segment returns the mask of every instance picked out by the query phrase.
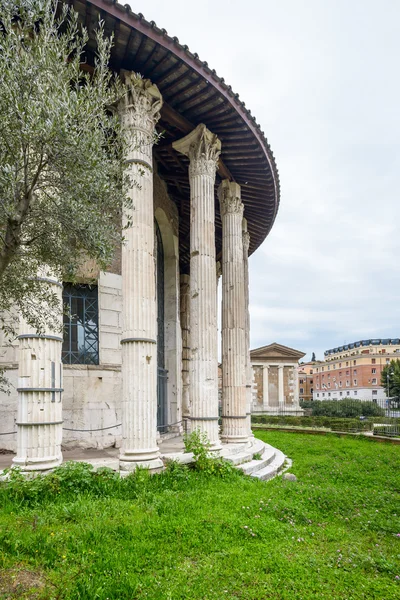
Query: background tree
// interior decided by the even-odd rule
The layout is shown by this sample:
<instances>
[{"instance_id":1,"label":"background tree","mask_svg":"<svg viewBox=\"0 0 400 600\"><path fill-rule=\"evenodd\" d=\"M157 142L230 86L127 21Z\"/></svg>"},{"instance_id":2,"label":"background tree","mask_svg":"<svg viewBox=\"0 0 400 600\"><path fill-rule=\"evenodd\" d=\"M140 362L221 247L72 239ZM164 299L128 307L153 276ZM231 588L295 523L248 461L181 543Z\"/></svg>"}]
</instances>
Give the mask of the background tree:
<instances>
[{"instance_id":1,"label":"background tree","mask_svg":"<svg viewBox=\"0 0 400 600\"><path fill-rule=\"evenodd\" d=\"M9 320L10 314L20 314L39 331L51 316L39 308L44 299L52 309L56 308L56 299L48 296L48 288L35 278L43 264L51 272L72 281L80 263L87 258L95 259L100 268L105 268L121 240L121 210L126 198L127 179L124 175L122 158L126 143L117 115L111 109L123 95L124 87L107 69L112 41L104 38L101 23L97 35L97 54L94 69L90 74L82 71L83 53L89 34L78 26L78 15L64 5L61 16L56 16L57 3L50 0L0 0L0 317L2 329L13 335L15 323Z\"/></svg>"},{"instance_id":2,"label":"background tree","mask_svg":"<svg viewBox=\"0 0 400 600\"><path fill-rule=\"evenodd\" d=\"M385 366L381 373L381 385L384 387L387 398L400 397L400 361L396 359L397 360L391 360L389 364Z\"/></svg>"}]
</instances>

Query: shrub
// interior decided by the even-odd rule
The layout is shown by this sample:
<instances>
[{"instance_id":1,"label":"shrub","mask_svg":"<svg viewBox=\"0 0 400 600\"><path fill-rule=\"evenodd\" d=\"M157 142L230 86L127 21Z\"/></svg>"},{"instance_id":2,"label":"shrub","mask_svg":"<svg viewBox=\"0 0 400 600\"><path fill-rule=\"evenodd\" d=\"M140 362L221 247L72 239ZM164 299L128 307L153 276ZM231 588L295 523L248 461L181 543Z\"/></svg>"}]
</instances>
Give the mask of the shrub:
<instances>
[{"instance_id":1,"label":"shrub","mask_svg":"<svg viewBox=\"0 0 400 600\"><path fill-rule=\"evenodd\" d=\"M230 463L214 455L210 447L210 443L205 433L201 433L200 430L195 430L190 434L184 436L184 440L185 452L192 452L194 460L192 467L196 470L208 475L216 475L223 478L240 473Z\"/></svg>"}]
</instances>

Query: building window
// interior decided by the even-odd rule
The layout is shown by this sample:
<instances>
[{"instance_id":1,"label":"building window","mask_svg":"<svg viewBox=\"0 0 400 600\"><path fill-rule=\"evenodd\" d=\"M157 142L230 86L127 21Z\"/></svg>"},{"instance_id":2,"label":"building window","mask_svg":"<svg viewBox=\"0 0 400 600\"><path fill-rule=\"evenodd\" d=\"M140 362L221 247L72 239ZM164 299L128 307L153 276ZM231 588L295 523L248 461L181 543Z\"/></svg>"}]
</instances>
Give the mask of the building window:
<instances>
[{"instance_id":1,"label":"building window","mask_svg":"<svg viewBox=\"0 0 400 600\"><path fill-rule=\"evenodd\" d=\"M313 369L310 369L310 374L313 374Z\"/></svg>"},{"instance_id":2,"label":"building window","mask_svg":"<svg viewBox=\"0 0 400 600\"><path fill-rule=\"evenodd\" d=\"M372 374L376 374L376 368L372 368Z\"/></svg>"},{"instance_id":3,"label":"building window","mask_svg":"<svg viewBox=\"0 0 400 600\"><path fill-rule=\"evenodd\" d=\"M346 367L349 366L349 362L347 361L346 363Z\"/></svg>"},{"instance_id":4,"label":"building window","mask_svg":"<svg viewBox=\"0 0 400 600\"><path fill-rule=\"evenodd\" d=\"M390 364L390 360L388 357L386 360L386 364Z\"/></svg>"},{"instance_id":5,"label":"building window","mask_svg":"<svg viewBox=\"0 0 400 600\"><path fill-rule=\"evenodd\" d=\"M339 363L339 368L341 368L341 363Z\"/></svg>"},{"instance_id":6,"label":"building window","mask_svg":"<svg viewBox=\"0 0 400 600\"><path fill-rule=\"evenodd\" d=\"M356 376L357 374L357 370L355 369L353 369L353 375Z\"/></svg>"},{"instance_id":7,"label":"building window","mask_svg":"<svg viewBox=\"0 0 400 600\"><path fill-rule=\"evenodd\" d=\"M319 393L317 393L317 397L319 398Z\"/></svg>"},{"instance_id":8,"label":"building window","mask_svg":"<svg viewBox=\"0 0 400 600\"><path fill-rule=\"evenodd\" d=\"M309 383L311 384L309 385L313 385L313 379L311 379Z\"/></svg>"},{"instance_id":9,"label":"building window","mask_svg":"<svg viewBox=\"0 0 400 600\"><path fill-rule=\"evenodd\" d=\"M328 365L328 372L330 369L330 365Z\"/></svg>"},{"instance_id":10,"label":"building window","mask_svg":"<svg viewBox=\"0 0 400 600\"><path fill-rule=\"evenodd\" d=\"M353 363L353 365L356 365L356 360L354 360Z\"/></svg>"},{"instance_id":11,"label":"building window","mask_svg":"<svg viewBox=\"0 0 400 600\"><path fill-rule=\"evenodd\" d=\"M339 392L340 397L344 396L343 395L343 392Z\"/></svg>"},{"instance_id":12,"label":"building window","mask_svg":"<svg viewBox=\"0 0 400 600\"><path fill-rule=\"evenodd\" d=\"M316 384L316 389L319 389L319 383Z\"/></svg>"},{"instance_id":13,"label":"building window","mask_svg":"<svg viewBox=\"0 0 400 600\"><path fill-rule=\"evenodd\" d=\"M300 394L303 394L304 393L304 389L302 388L300 388Z\"/></svg>"},{"instance_id":14,"label":"building window","mask_svg":"<svg viewBox=\"0 0 400 600\"><path fill-rule=\"evenodd\" d=\"M374 358L372 358L371 361L372 364L376 364L376 359Z\"/></svg>"},{"instance_id":15,"label":"building window","mask_svg":"<svg viewBox=\"0 0 400 600\"><path fill-rule=\"evenodd\" d=\"M310 394L313 394L313 390L314 392L313 388L310 388Z\"/></svg>"},{"instance_id":16,"label":"building window","mask_svg":"<svg viewBox=\"0 0 400 600\"><path fill-rule=\"evenodd\" d=\"M356 385L357 387L357 381L355 378L353 382L355 387Z\"/></svg>"},{"instance_id":17,"label":"building window","mask_svg":"<svg viewBox=\"0 0 400 600\"><path fill-rule=\"evenodd\" d=\"M377 390L372 390L372 395L375 396L379 393L378 392Z\"/></svg>"},{"instance_id":18,"label":"building window","mask_svg":"<svg viewBox=\"0 0 400 600\"><path fill-rule=\"evenodd\" d=\"M325 393L322 393L322 397L325 397Z\"/></svg>"},{"instance_id":19,"label":"building window","mask_svg":"<svg viewBox=\"0 0 400 600\"><path fill-rule=\"evenodd\" d=\"M321 369L322 373L324 371L324 367L322 367Z\"/></svg>"},{"instance_id":20,"label":"building window","mask_svg":"<svg viewBox=\"0 0 400 600\"><path fill-rule=\"evenodd\" d=\"M349 387L350 383L349 380L346 380L346 387Z\"/></svg>"},{"instance_id":21,"label":"building window","mask_svg":"<svg viewBox=\"0 0 400 600\"><path fill-rule=\"evenodd\" d=\"M372 380L372 385L377 385L377 380L378 379L374 378Z\"/></svg>"},{"instance_id":22,"label":"building window","mask_svg":"<svg viewBox=\"0 0 400 600\"><path fill-rule=\"evenodd\" d=\"M329 381L328 383L328 388L332 387L331 386L331 384Z\"/></svg>"},{"instance_id":23,"label":"building window","mask_svg":"<svg viewBox=\"0 0 400 600\"><path fill-rule=\"evenodd\" d=\"M64 329L62 353L62 362L65 364L90 364L95 365L99 364L99 343L98 320L98 290L97 286L87 285L82 284L74 285L66 283L63 289L63 302L66 308L66 313L63 318L64 324Z\"/></svg>"},{"instance_id":24,"label":"building window","mask_svg":"<svg viewBox=\"0 0 400 600\"><path fill-rule=\"evenodd\" d=\"M339 381L339 387L342 387L342 381Z\"/></svg>"},{"instance_id":25,"label":"building window","mask_svg":"<svg viewBox=\"0 0 400 600\"><path fill-rule=\"evenodd\" d=\"M331 393L329 391L328 396L329 397L331 397Z\"/></svg>"},{"instance_id":26,"label":"building window","mask_svg":"<svg viewBox=\"0 0 400 600\"><path fill-rule=\"evenodd\" d=\"M356 389L354 392L354 396L357 396L357 392Z\"/></svg>"},{"instance_id":27,"label":"building window","mask_svg":"<svg viewBox=\"0 0 400 600\"><path fill-rule=\"evenodd\" d=\"M303 379L300 379L299 382L301 384L303 384Z\"/></svg>"}]
</instances>

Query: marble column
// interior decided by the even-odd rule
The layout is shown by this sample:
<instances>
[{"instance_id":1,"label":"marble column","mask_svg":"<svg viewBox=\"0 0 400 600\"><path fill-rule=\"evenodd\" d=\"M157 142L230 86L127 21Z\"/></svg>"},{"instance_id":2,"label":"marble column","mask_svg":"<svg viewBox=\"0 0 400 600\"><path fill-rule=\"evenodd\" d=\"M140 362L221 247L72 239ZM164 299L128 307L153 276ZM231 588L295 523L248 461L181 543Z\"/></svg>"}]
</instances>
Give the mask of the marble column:
<instances>
[{"instance_id":1,"label":"marble column","mask_svg":"<svg viewBox=\"0 0 400 600\"><path fill-rule=\"evenodd\" d=\"M190 433L190 404L189 381L190 353L190 331L189 327L190 301L190 276L186 274L181 274L180 279L180 317L182 336L182 413L184 424L184 430L186 433Z\"/></svg>"},{"instance_id":2,"label":"marble column","mask_svg":"<svg viewBox=\"0 0 400 600\"><path fill-rule=\"evenodd\" d=\"M130 205L124 207L123 216L124 236L125 240L122 246L122 294L123 298L122 362L122 442L120 454L120 470L132 471L138 466L156 469L163 467L157 443L157 322L155 278L153 187L153 162L152 153L155 125L158 120L162 101L159 89L148 80L142 79L131 73L125 73L127 93L120 106L122 122L129 139L129 147L126 159L126 168L132 183L129 192Z\"/></svg>"},{"instance_id":3,"label":"marble column","mask_svg":"<svg viewBox=\"0 0 400 600\"><path fill-rule=\"evenodd\" d=\"M278 394L279 406L279 410L283 410L284 408L284 366L282 365L278 365Z\"/></svg>"},{"instance_id":4,"label":"marble column","mask_svg":"<svg viewBox=\"0 0 400 600\"><path fill-rule=\"evenodd\" d=\"M62 368L61 358L62 344L62 285L56 278L43 270L38 277L42 285L47 287L49 294L55 295L59 304L59 314L55 314L48 321L45 331L39 333L22 318L20 320L18 378L17 452L12 464L19 467L25 472L50 470L62 463L61 445L62 441ZM44 313L55 310L44 303L42 309Z\"/></svg>"},{"instance_id":5,"label":"marble column","mask_svg":"<svg viewBox=\"0 0 400 600\"><path fill-rule=\"evenodd\" d=\"M219 187L218 193L220 202L220 211L222 223L222 438L224 442L247 443L249 435L247 417L245 357L245 346L244 273L242 230L243 208L240 195L240 185L224 180Z\"/></svg>"},{"instance_id":6,"label":"marble column","mask_svg":"<svg viewBox=\"0 0 400 600\"><path fill-rule=\"evenodd\" d=\"M253 371L250 356L250 322L249 299L249 269L248 256L250 241L250 235L247 230L247 220L243 219L242 225L243 233L242 244L243 242L243 256L244 278L244 300L245 322L245 361L246 383L246 406L249 435L252 435L251 424L251 413L253 401L253 394L252 390L253 386Z\"/></svg>"},{"instance_id":7,"label":"marble column","mask_svg":"<svg viewBox=\"0 0 400 600\"><path fill-rule=\"evenodd\" d=\"M269 365L263 365L263 410L267 412L269 405Z\"/></svg>"},{"instance_id":8,"label":"marble column","mask_svg":"<svg viewBox=\"0 0 400 600\"><path fill-rule=\"evenodd\" d=\"M217 137L208 130L203 123L184 138L172 144L174 149L189 157L190 203L190 342L191 350L190 375L191 429L198 430L206 435L211 443L211 447L217 450L220 446L218 420L218 363L217 340L217 300L216 277L215 232L215 201L214 188L217 163L221 148L221 144Z\"/></svg>"}]
</instances>

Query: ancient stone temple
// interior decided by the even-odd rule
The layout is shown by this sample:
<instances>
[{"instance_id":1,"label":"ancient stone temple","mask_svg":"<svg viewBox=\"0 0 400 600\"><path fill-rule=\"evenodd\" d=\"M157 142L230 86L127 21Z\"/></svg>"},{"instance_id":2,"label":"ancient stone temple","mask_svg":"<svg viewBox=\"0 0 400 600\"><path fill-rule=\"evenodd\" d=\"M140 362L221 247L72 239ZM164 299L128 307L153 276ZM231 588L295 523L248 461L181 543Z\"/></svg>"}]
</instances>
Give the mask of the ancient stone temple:
<instances>
[{"instance_id":1,"label":"ancient stone temple","mask_svg":"<svg viewBox=\"0 0 400 600\"><path fill-rule=\"evenodd\" d=\"M301 415L305 412L301 408L299 402L298 373L298 361L304 357L305 353L277 343L273 343L250 351L250 355L253 374L253 394L252 413L257 414L282 415Z\"/></svg>"},{"instance_id":2,"label":"ancient stone temple","mask_svg":"<svg viewBox=\"0 0 400 600\"><path fill-rule=\"evenodd\" d=\"M159 443L162 436L198 429L206 434L215 450L223 444L248 444L250 427L252 373L249 346L248 257L260 246L272 227L279 205L279 181L273 155L264 135L253 116L223 79L177 40L129 8L107 0L70 1L91 33L102 18L106 35L115 34L110 67L127 81L128 93L120 108L121 119L133 142L124 163L132 178L140 183L130 190L134 213L123 217L126 239L106 273L98 271L94 265L83 265L79 286L51 279L42 282L61 294L72 316L64 316L64 336L50 330L39 335L21 320L19 337L11 347L1 347L0 360L7 368L12 385L11 395L0 397L0 441L0 446L17 452L13 462L27 470L46 470L62 462L62 447L93 448L120 447L120 470L130 471L140 464L156 470L160 465ZM219 423L218 378L217 285L222 273L222 427ZM90 71L95 61L95 38L91 34L82 68ZM154 132L163 133L158 143L154 144Z\"/></svg>"}]
</instances>

